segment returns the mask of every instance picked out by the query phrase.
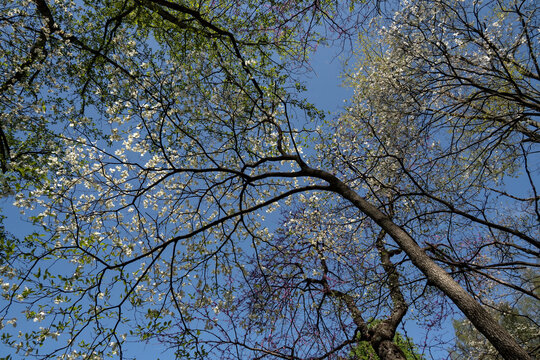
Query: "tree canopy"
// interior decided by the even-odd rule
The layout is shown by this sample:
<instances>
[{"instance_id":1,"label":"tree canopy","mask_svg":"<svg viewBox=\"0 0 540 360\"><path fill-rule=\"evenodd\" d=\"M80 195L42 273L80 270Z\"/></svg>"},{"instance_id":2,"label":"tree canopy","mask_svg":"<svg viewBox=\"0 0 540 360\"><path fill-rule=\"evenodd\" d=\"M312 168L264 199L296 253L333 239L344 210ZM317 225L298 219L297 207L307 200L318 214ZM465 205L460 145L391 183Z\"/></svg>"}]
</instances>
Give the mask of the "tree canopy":
<instances>
[{"instance_id":1,"label":"tree canopy","mask_svg":"<svg viewBox=\"0 0 540 360\"><path fill-rule=\"evenodd\" d=\"M459 311L487 340L503 359L532 359L497 314L496 300L522 298L536 306L540 298L532 274L538 274L540 209L538 191L540 126L539 5L535 0L282 1L138 0L0 0L0 166L3 191L38 229L23 240L2 236L0 274L2 278L1 339L14 356L69 359L135 358L128 345L134 341L150 341L174 352L177 358L346 359L363 345L383 360L419 358L434 342L406 350L399 332L407 321L436 327ZM305 99L305 76L319 44L350 49L353 55L344 70L345 84L355 91L340 113L328 115ZM526 325L538 332L538 322Z\"/></svg>"}]
</instances>

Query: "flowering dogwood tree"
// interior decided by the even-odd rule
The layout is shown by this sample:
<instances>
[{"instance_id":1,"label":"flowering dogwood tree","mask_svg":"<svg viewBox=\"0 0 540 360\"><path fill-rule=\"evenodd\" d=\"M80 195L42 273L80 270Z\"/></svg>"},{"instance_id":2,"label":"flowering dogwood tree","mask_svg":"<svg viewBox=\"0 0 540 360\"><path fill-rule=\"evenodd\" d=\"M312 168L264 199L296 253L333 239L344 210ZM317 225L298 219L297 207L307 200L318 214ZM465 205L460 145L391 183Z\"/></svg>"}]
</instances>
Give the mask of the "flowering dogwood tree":
<instances>
[{"instance_id":1,"label":"flowering dogwood tree","mask_svg":"<svg viewBox=\"0 0 540 360\"><path fill-rule=\"evenodd\" d=\"M336 359L349 356L357 344L367 341L381 359L406 359L393 337L411 307L436 320L438 310L459 309L505 359L529 359L527 354L481 303L510 291L539 300L520 278L520 269L537 267L539 210L535 182L534 156L538 146L538 9L534 1L409 1L384 7L358 1L184 1L148 0L68 1L2 1L1 155L4 185L15 192L15 202L41 230L11 247L2 258L2 341L25 356L71 358L131 357L127 344L134 340L154 341L174 350L177 358L235 358ZM302 99L300 78L310 53L319 42L348 39L360 32L358 67L348 75L356 92L344 114L326 122L320 111ZM504 182L521 172L529 191L513 195ZM27 324L17 337L9 325Z\"/></svg>"}]
</instances>

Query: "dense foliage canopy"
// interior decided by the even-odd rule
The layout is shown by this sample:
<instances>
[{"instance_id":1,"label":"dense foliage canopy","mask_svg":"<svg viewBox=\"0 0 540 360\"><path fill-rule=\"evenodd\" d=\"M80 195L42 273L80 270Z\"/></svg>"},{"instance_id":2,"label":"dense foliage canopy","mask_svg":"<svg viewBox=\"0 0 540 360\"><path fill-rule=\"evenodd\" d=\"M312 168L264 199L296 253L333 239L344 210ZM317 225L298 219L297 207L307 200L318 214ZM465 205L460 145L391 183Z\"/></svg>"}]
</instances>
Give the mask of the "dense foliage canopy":
<instances>
[{"instance_id":1,"label":"dense foliage canopy","mask_svg":"<svg viewBox=\"0 0 540 360\"><path fill-rule=\"evenodd\" d=\"M17 241L2 230L0 265L3 300L0 309L2 340L15 356L70 359L134 358L129 344L143 340L171 350L177 358L349 359L365 345L381 359L408 359L440 345L431 337L418 349L395 334L409 321L428 328L439 326L450 316L465 317L503 359L531 359L494 311L513 312L494 305L518 298L538 306L539 209L540 75L540 9L536 0L415 0L388 2L318 0L311 1L197 0L0 0L0 157L2 190L39 230ZM353 51L344 75L354 94L339 114L328 115L304 99L305 75L319 43ZM528 332L539 334L538 319L530 319Z\"/></svg>"}]
</instances>

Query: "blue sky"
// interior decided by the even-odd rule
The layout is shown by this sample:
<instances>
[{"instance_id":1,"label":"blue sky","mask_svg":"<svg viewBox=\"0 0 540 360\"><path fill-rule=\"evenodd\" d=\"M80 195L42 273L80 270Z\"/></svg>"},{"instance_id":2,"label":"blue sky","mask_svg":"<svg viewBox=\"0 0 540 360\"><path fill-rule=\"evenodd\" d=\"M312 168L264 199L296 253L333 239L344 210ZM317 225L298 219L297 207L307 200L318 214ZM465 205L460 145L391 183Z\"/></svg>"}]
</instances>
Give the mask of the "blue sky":
<instances>
[{"instance_id":1,"label":"blue sky","mask_svg":"<svg viewBox=\"0 0 540 360\"><path fill-rule=\"evenodd\" d=\"M320 108L330 112L329 118L336 116L343 107L345 101L352 96L352 89L342 86L341 74L342 70L342 57L347 57L347 52L339 54L339 47L321 47L311 56L310 65L314 71L307 75L306 85L307 89L305 95L308 100ZM7 217L6 224L7 230L19 237L23 237L32 231L32 226L22 220L17 209L11 206L12 198L6 198L1 200L4 213ZM164 348L159 345L147 345L142 342L129 345L132 352L139 354L139 359L146 359L159 357L164 360L174 358L169 354L160 355ZM409 320L406 325L407 335L412 337L420 345L426 337L426 331ZM451 340L453 336L453 328L449 319L446 328L438 332L434 331L429 333L430 338L436 337L445 341ZM519 194L521 189L527 189L521 186L525 178L521 178L509 181L509 186ZM430 354L434 358L439 358L444 356L446 352L442 351ZM24 328L24 324L19 324L17 330ZM3 355L0 349L0 356Z\"/></svg>"}]
</instances>

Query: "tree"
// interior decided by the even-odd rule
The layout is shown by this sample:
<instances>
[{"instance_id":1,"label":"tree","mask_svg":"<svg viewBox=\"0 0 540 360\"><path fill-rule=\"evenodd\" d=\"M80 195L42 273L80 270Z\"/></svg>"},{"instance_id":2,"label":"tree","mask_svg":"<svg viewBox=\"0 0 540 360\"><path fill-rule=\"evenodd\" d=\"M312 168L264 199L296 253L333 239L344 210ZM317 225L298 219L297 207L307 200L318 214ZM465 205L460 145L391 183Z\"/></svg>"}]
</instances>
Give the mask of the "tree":
<instances>
[{"instance_id":1,"label":"tree","mask_svg":"<svg viewBox=\"0 0 540 360\"><path fill-rule=\"evenodd\" d=\"M396 344L402 351L404 355L407 360L421 360L425 357L419 353L418 349L410 338L404 336L397 332L393 340ZM372 346L367 342L362 342L358 344L358 346L354 348L351 355L351 359L361 359L378 360L379 358L376 353Z\"/></svg>"},{"instance_id":2,"label":"tree","mask_svg":"<svg viewBox=\"0 0 540 360\"><path fill-rule=\"evenodd\" d=\"M367 46L369 59L350 81L357 91L349 109L333 121L323 122L319 110L302 100L297 76L313 47L322 41L349 39L372 15L373 3L323 1L269 2L268 8L255 1L232 2L141 0L79 2L35 0L4 4L2 42L4 48L2 102L6 124L22 124L2 142L5 170L15 167L12 144L28 144L34 150L43 144L36 129L47 131L46 151L31 151L37 162L30 165L40 180L17 188L16 205L29 209L34 223L43 227L43 236L29 237L2 268L7 304L1 311L5 320L20 306L26 318L44 325L16 339L7 329L2 338L6 344L35 356L84 357L124 356L129 339L155 340L175 350L178 357L334 358L347 356L357 343L367 340L381 359L405 358L393 339L410 306L421 307L435 298L450 299L506 359L528 359L528 355L481 304L502 288L536 297L516 280L515 266L533 268L539 245L537 239L538 202L530 160L538 143L536 122L538 98L533 82L537 77L534 4L488 2L480 12L476 1L454 7L454 2L409 2L392 19L378 18L376 22L390 24L390 30L365 35L384 44L382 51ZM521 169L526 173L533 195L528 199L510 194L501 182ZM516 22L516 31L504 36L485 28L484 19L498 16L504 24ZM460 51L487 50L496 58L486 65L464 60ZM464 47L441 53L450 30L469 36ZM497 218L496 205L500 197L522 204L522 209ZM282 206L282 228L267 226L264 215ZM516 43L503 56L491 47L493 37L499 44ZM472 28L487 36L478 46ZM59 338L67 340L51 350L46 344ZM437 316L425 305L426 316ZM13 172L15 184L21 173Z\"/></svg>"},{"instance_id":3,"label":"tree","mask_svg":"<svg viewBox=\"0 0 540 360\"><path fill-rule=\"evenodd\" d=\"M360 66L350 76L351 83L356 86L357 93L351 107L352 119L344 118L336 128L358 143L335 141L331 151L339 157L333 163L343 162L341 173L361 177L381 206L388 206L387 195L403 198L401 211L393 211L417 241L423 242L433 258L462 280L472 294L484 295L496 283L508 287L507 291L523 293L538 302L538 296L527 287L519 268L535 268L539 245L534 234L538 234L538 197L533 179L538 168L531 167L538 141L538 91L534 85L538 78L537 54L538 48L533 29L538 27L538 7L530 2L472 2L411 2L395 15L390 26L377 32L377 40L361 39ZM526 173L530 196L517 196L508 192L503 183L519 171ZM357 150L360 141L368 149ZM396 140L396 133L407 135ZM487 232L477 225L488 226ZM412 205L414 211L404 211ZM463 229L472 229L472 234Z\"/></svg>"},{"instance_id":4,"label":"tree","mask_svg":"<svg viewBox=\"0 0 540 360\"><path fill-rule=\"evenodd\" d=\"M540 354L540 345L537 320L539 317L538 305L529 298L518 297L511 302L507 301L494 304L490 312L502 323L528 352L532 356L537 358ZM496 351L470 324L466 319L459 321L454 321L454 326L456 334L456 349L451 353L452 359L499 359L501 358ZM531 291L537 293L540 291L538 284L538 277L530 276L529 274L528 278L533 279L530 285Z\"/></svg>"}]
</instances>

